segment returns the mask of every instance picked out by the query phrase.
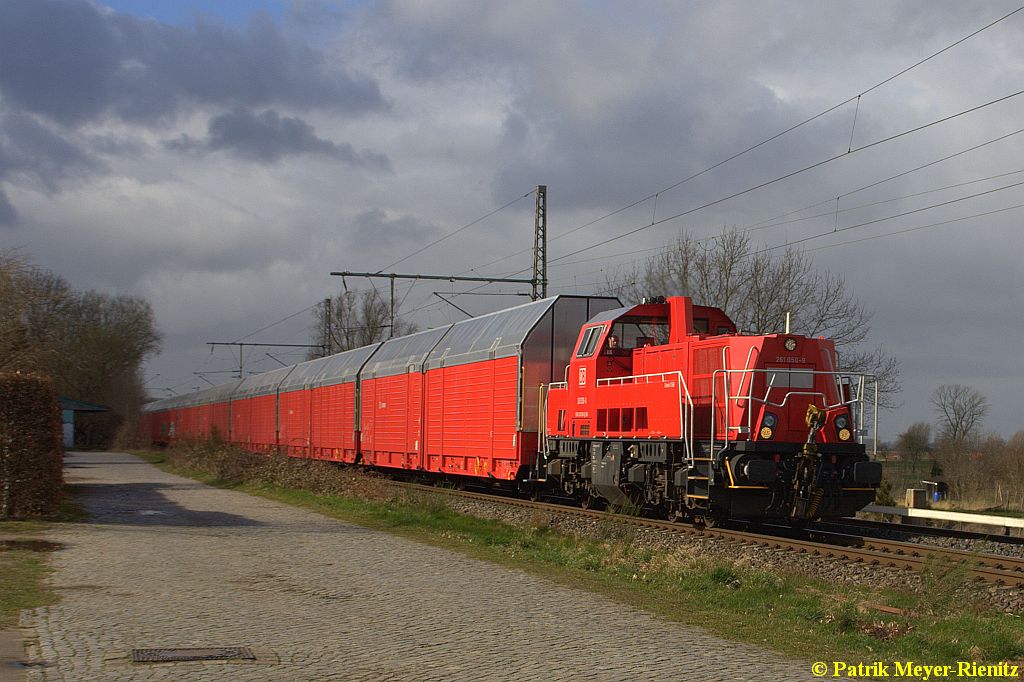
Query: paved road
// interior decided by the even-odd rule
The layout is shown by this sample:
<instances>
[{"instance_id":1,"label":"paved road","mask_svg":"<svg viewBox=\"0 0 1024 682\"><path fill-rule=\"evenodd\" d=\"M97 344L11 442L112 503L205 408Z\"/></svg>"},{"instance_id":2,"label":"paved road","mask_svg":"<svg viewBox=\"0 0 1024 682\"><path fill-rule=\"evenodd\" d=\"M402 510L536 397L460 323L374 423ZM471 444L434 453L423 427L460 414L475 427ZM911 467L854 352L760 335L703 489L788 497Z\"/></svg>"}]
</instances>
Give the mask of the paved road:
<instances>
[{"instance_id":1,"label":"paved road","mask_svg":"<svg viewBox=\"0 0 1024 682\"><path fill-rule=\"evenodd\" d=\"M132 456L112 453L74 453L68 457L68 479L82 489L89 522L56 526L48 537L67 546L52 555L56 570L52 582L63 600L57 605L23 613L22 625L34 641L27 680L552 680L811 680L808 663L790 661L754 647L727 642L698 629L672 624L598 596L525 574L241 493L216 489L162 472ZM251 646L256 662L132 664L126 656L134 648Z\"/></svg>"}]
</instances>

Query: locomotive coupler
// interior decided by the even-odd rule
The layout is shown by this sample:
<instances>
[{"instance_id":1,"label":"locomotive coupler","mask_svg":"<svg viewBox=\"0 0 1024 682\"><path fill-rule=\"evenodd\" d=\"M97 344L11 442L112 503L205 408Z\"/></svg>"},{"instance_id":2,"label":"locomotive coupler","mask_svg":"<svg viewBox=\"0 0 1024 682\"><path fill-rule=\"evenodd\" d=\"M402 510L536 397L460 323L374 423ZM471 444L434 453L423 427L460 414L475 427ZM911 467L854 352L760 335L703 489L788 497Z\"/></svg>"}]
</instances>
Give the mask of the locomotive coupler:
<instances>
[{"instance_id":1,"label":"locomotive coupler","mask_svg":"<svg viewBox=\"0 0 1024 682\"><path fill-rule=\"evenodd\" d=\"M820 458L816 444L816 438L825 422L826 412L810 404L806 414L806 423L809 429L808 437L805 443L793 477L793 487L794 495L790 518L799 520L812 519L817 513L824 496L824 490L818 485L816 480Z\"/></svg>"}]
</instances>

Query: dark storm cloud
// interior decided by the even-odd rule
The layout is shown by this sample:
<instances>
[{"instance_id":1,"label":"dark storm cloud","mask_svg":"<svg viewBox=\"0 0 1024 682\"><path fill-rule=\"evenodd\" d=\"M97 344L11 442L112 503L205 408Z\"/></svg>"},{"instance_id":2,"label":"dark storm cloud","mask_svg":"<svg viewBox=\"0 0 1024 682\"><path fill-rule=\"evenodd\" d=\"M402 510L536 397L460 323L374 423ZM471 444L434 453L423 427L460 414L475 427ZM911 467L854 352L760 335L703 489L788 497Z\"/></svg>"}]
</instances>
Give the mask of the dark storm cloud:
<instances>
[{"instance_id":1,"label":"dark storm cloud","mask_svg":"<svg viewBox=\"0 0 1024 682\"><path fill-rule=\"evenodd\" d=\"M0 4L0 92L7 107L41 114L65 124L76 124L110 113L129 121L146 124L167 120L182 108L197 104L263 106L285 103L296 108L320 107L351 116L387 108L376 81L328 64L319 51L288 39L268 16L255 14L244 31L198 20L192 27L182 28L103 11L90 3L55 0L6 0Z\"/></svg>"},{"instance_id":2,"label":"dark storm cloud","mask_svg":"<svg viewBox=\"0 0 1024 682\"><path fill-rule=\"evenodd\" d=\"M355 166L375 170L391 171L391 165L386 155L367 150L357 151L350 144L334 142L317 136L313 127L299 117L283 117L273 109L258 114L239 109L230 112L216 116L209 121L207 140L197 140L186 135L166 143L166 147L180 151L202 152L207 151L226 151L246 160L267 163L273 163L286 156L309 154L327 156Z\"/></svg>"},{"instance_id":3,"label":"dark storm cloud","mask_svg":"<svg viewBox=\"0 0 1024 682\"><path fill-rule=\"evenodd\" d=\"M409 249L426 242L439 235L441 231L437 226L426 223L413 216L403 216L390 219L384 210L376 208L360 212L355 219L355 230L349 235L348 242L352 249L365 250L370 244L380 252L388 253L388 257L395 255L385 250L410 245Z\"/></svg>"},{"instance_id":4,"label":"dark storm cloud","mask_svg":"<svg viewBox=\"0 0 1024 682\"><path fill-rule=\"evenodd\" d=\"M48 192L56 192L61 182L71 179L84 177L101 169L102 165L73 142L64 137L60 132L44 125L31 116L22 114L0 115L0 180L16 180L22 183L34 184Z\"/></svg>"}]
</instances>

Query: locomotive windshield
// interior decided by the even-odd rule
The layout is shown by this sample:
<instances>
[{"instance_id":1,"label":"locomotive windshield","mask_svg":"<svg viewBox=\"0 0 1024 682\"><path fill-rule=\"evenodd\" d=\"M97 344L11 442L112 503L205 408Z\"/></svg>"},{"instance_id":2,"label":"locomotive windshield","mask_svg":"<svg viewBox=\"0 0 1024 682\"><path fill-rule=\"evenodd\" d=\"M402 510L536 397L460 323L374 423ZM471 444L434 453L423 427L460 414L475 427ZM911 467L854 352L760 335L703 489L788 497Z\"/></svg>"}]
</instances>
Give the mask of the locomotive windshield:
<instances>
[{"instance_id":1,"label":"locomotive windshield","mask_svg":"<svg viewBox=\"0 0 1024 682\"><path fill-rule=\"evenodd\" d=\"M627 316L618 319L613 325L610 336L616 336L619 348L630 349L667 343L669 338L669 323L667 319L655 317Z\"/></svg>"}]
</instances>

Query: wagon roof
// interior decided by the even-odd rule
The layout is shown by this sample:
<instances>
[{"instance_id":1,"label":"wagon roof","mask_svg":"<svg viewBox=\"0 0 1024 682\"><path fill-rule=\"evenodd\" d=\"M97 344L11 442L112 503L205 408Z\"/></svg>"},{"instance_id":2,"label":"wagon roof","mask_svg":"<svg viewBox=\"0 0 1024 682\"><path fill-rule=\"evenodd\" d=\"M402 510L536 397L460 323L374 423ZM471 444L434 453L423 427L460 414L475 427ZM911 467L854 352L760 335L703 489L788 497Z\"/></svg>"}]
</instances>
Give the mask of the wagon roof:
<instances>
[{"instance_id":1,"label":"wagon roof","mask_svg":"<svg viewBox=\"0 0 1024 682\"><path fill-rule=\"evenodd\" d=\"M453 324L440 327L389 340L383 343L366 364L362 374L366 378L380 377L422 370L424 361L438 343L449 331Z\"/></svg>"},{"instance_id":2,"label":"wagon roof","mask_svg":"<svg viewBox=\"0 0 1024 682\"><path fill-rule=\"evenodd\" d=\"M451 330L431 354L426 365L428 369L444 366L466 364L483 360L515 356L520 353L523 345L544 315L561 300L579 297L555 296L454 323ZM607 297L583 297L603 299Z\"/></svg>"},{"instance_id":3,"label":"wagon roof","mask_svg":"<svg viewBox=\"0 0 1024 682\"><path fill-rule=\"evenodd\" d=\"M298 364L280 385L278 390L283 391L353 382L366 361L381 344L373 344Z\"/></svg>"},{"instance_id":4,"label":"wagon roof","mask_svg":"<svg viewBox=\"0 0 1024 682\"><path fill-rule=\"evenodd\" d=\"M248 398L264 395L274 394L283 380L293 371L294 366L287 366L247 377L241 381L231 395L232 399Z\"/></svg>"}]
</instances>

